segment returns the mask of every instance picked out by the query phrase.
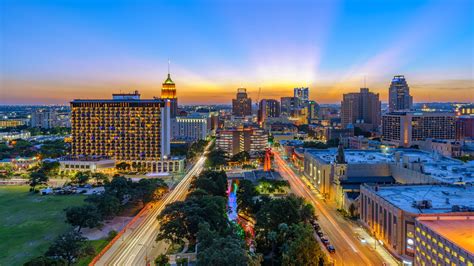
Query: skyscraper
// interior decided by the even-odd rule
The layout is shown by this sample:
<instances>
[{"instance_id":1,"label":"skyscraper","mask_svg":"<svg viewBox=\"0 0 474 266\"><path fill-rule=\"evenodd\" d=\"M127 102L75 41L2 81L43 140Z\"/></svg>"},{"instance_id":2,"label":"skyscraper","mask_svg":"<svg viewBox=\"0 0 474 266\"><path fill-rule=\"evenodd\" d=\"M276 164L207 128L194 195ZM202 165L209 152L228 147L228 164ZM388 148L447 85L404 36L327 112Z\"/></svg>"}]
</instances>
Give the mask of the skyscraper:
<instances>
[{"instance_id":1,"label":"skyscraper","mask_svg":"<svg viewBox=\"0 0 474 266\"><path fill-rule=\"evenodd\" d=\"M280 104L277 100L271 99L262 99L259 104L258 117L258 121L260 122L264 122L267 117L279 117L280 115Z\"/></svg>"},{"instance_id":2,"label":"skyscraper","mask_svg":"<svg viewBox=\"0 0 474 266\"><path fill-rule=\"evenodd\" d=\"M308 111L308 123L312 123L317 122L318 119L319 121L319 116L320 108L319 104L315 101L308 101L308 107L307 105Z\"/></svg>"},{"instance_id":3,"label":"skyscraper","mask_svg":"<svg viewBox=\"0 0 474 266\"><path fill-rule=\"evenodd\" d=\"M249 99L245 88L238 88L236 97L237 98L232 100L232 112L234 116L237 116L242 117L252 115L252 101L250 97Z\"/></svg>"},{"instance_id":4,"label":"skyscraper","mask_svg":"<svg viewBox=\"0 0 474 266\"><path fill-rule=\"evenodd\" d=\"M307 87L303 87L299 88L294 88L294 97L298 98L300 105L304 105L303 106L309 101L309 88Z\"/></svg>"},{"instance_id":5,"label":"skyscraper","mask_svg":"<svg viewBox=\"0 0 474 266\"><path fill-rule=\"evenodd\" d=\"M169 69L168 72L167 79L162 83L161 98L169 100L170 104L170 116L171 118L175 118L177 114L178 104L178 99L177 99L175 83L173 81L170 76Z\"/></svg>"},{"instance_id":6,"label":"skyscraper","mask_svg":"<svg viewBox=\"0 0 474 266\"><path fill-rule=\"evenodd\" d=\"M381 122L381 103L379 99L379 94L370 93L368 88L361 88L359 93L349 93L343 95L343 100L341 103L341 122L344 128L351 124L358 127L364 130L370 131L378 128Z\"/></svg>"},{"instance_id":7,"label":"skyscraper","mask_svg":"<svg viewBox=\"0 0 474 266\"><path fill-rule=\"evenodd\" d=\"M140 99L140 94L136 91L129 94L114 94L112 99L83 100L79 99L71 101L71 131L72 141L71 154L76 157L87 156L106 156L114 158L118 162L127 162L135 169L153 172L168 171L169 165L164 166L166 158L170 153L170 107L169 100L155 99Z\"/></svg>"},{"instance_id":8,"label":"skyscraper","mask_svg":"<svg viewBox=\"0 0 474 266\"><path fill-rule=\"evenodd\" d=\"M396 75L392 80L389 89L389 112L398 111L408 111L412 109L413 103L413 99L410 94L409 87L403 75Z\"/></svg>"},{"instance_id":9,"label":"skyscraper","mask_svg":"<svg viewBox=\"0 0 474 266\"><path fill-rule=\"evenodd\" d=\"M296 97L281 97L281 114L283 114L287 116L291 116L294 111L298 109L299 105L299 99Z\"/></svg>"}]
</instances>

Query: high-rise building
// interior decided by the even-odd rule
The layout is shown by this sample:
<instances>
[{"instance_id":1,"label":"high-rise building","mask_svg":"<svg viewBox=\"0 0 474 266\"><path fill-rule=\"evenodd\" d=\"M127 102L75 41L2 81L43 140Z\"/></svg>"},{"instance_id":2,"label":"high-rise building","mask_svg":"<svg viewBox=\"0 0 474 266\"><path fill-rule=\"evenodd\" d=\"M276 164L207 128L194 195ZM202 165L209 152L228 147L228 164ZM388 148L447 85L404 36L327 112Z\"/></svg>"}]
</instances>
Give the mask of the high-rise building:
<instances>
[{"instance_id":1,"label":"high-rise building","mask_svg":"<svg viewBox=\"0 0 474 266\"><path fill-rule=\"evenodd\" d=\"M437 113L427 112L423 113L407 112L395 112L382 115L382 134L383 142L405 147L409 147L413 145L418 145L427 138L438 139L445 139L454 140L456 137L456 118L454 113Z\"/></svg>"},{"instance_id":2,"label":"high-rise building","mask_svg":"<svg viewBox=\"0 0 474 266\"><path fill-rule=\"evenodd\" d=\"M237 94L235 99L232 100L232 112L234 116L242 117L252 115L252 102L251 98L248 98L247 92L245 88L238 88Z\"/></svg>"},{"instance_id":3,"label":"high-rise building","mask_svg":"<svg viewBox=\"0 0 474 266\"><path fill-rule=\"evenodd\" d=\"M173 118L177 116L178 110L178 101L176 93L176 87L174 81L171 79L169 71L167 77L167 79L162 83L161 98L161 99L165 99L169 101L170 103L170 114L171 118Z\"/></svg>"},{"instance_id":4,"label":"high-rise building","mask_svg":"<svg viewBox=\"0 0 474 266\"><path fill-rule=\"evenodd\" d=\"M361 88L359 93L349 93L343 95L343 100L341 103L341 122L343 127L347 127L350 123L351 124L364 130L370 131L375 130L380 126L381 120L381 103L379 99L379 94L370 93L368 88Z\"/></svg>"},{"instance_id":5,"label":"high-rise building","mask_svg":"<svg viewBox=\"0 0 474 266\"><path fill-rule=\"evenodd\" d=\"M279 117L280 115L280 104L277 100L271 99L262 99L259 104L258 117L258 122L263 123L267 117Z\"/></svg>"},{"instance_id":6,"label":"high-rise building","mask_svg":"<svg viewBox=\"0 0 474 266\"><path fill-rule=\"evenodd\" d=\"M409 87L403 75L396 75L392 80L389 89L389 112L400 111L408 111L412 110L413 106L413 99L410 93Z\"/></svg>"},{"instance_id":7,"label":"high-rise building","mask_svg":"<svg viewBox=\"0 0 474 266\"><path fill-rule=\"evenodd\" d=\"M58 121L56 111L52 110L41 109L34 111L31 115L31 126L33 127L37 127L47 129L51 128L56 126Z\"/></svg>"},{"instance_id":8,"label":"high-rise building","mask_svg":"<svg viewBox=\"0 0 474 266\"><path fill-rule=\"evenodd\" d=\"M288 116L291 116L293 112L299 108L299 99L296 97L281 97L281 114Z\"/></svg>"},{"instance_id":9,"label":"high-rise building","mask_svg":"<svg viewBox=\"0 0 474 266\"><path fill-rule=\"evenodd\" d=\"M129 94L114 94L112 99L83 100L79 99L71 101L71 131L72 141L71 154L75 157L108 156L119 162L126 162L134 169L153 172L162 172L174 169L174 163L167 160L170 153L170 101L156 98L152 99L140 99L140 94L136 91Z\"/></svg>"},{"instance_id":10,"label":"high-rise building","mask_svg":"<svg viewBox=\"0 0 474 266\"><path fill-rule=\"evenodd\" d=\"M474 139L474 115L465 115L457 117L456 124L456 138L457 140L461 140Z\"/></svg>"},{"instance_id":11,"label":"high-rise building","mask_svg":"<svg viewBox=\"0 0 474 266\"><path fill-rule=\"evenodd\" d=\"M263 129L248 127L239 127L231 129L218 130L216 134L216 147L226 152L227 155L230 156L234 155L240 152L246 151L250 153L255 152L261 151L265 151L268 143L268 136Z\"/></svg>"},{"instance_id":12,"label":"high-rise building","mask_svg":"<svg viewBox=\"0 0 474 266\"><path fill-rule=\"evenodd\" d=\"M194 113L187 116L179 116L175 118L175 122L173 126L173 139L179 140L190 141L202 140L207 138L208 130L208 118L203 115L196 113Z\"/></svg>"},{"instance_id":13,"label":"high-rise building","mask_svg":"<svg viewBox=\"0 0 474 266\"><path fill-rule=\"evenodd\" d=\"M294 88L294 97L297 98L298 98L300 106L302 106L304 107L309 100L309 88L307 87L302 87L300 88Z\"/></svg>"},{"instance_id":14,"label":"high-rise building","mask_svg":"<svg viewBox=\"0 0 474 266\"><path fill-rule=\"evenodd\" d=\"M319 119L320 106L319 105L316 101L308 101L308 107L307 105L308 111L308 123L314 123L318 121Z\"/></svg>"}]
</instances>

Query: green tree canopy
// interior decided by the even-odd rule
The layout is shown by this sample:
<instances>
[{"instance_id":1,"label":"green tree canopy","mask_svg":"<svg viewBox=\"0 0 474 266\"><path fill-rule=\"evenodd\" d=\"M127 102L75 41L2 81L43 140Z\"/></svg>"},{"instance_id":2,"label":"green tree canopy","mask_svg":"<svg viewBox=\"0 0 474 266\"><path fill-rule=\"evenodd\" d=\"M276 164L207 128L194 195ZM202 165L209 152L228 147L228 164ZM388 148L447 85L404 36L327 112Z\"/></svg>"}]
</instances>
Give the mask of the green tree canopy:
<instances>
[{"instance_id":1,"label":"green tree canopy","mask_svg":"<svg viewBox=\"0 0 474 266\"><path fill-rule=\"evenodd\" d=\"M81 206L70 207L66 209L66 221L73 226L78 227L77 230L79 233L83 227L92 228L96 227L101 225L102 220L102 216L99 212L96 206L88 204L87 205Z\"/></svg>"},{"instance_id":2,"label":"green tree canopy","mask_svg":"<svg viewBox=\"0 0 474 266\"><path fill-rule=\"evenodd\" d=\"M86 246L85 244L86 238L76 231L72 231L59 236L58 236L51 245L45 254L48 257L53 258L57 258L66 261L66 265L72 265L75 261L86 253Z\"/></svg>"}]
</instances>

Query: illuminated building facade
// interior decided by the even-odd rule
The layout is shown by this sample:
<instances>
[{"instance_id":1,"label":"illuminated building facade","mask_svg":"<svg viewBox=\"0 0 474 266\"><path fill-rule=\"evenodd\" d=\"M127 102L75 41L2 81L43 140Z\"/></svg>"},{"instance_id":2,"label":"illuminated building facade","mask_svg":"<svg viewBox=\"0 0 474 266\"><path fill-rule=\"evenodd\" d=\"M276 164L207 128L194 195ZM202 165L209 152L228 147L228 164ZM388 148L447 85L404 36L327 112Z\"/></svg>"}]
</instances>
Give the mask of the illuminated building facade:
<instances>
[{"instance_id":1,"label":"illuminated building facade","mask_svg":"<svg viewBox=\"0 0 474 266\"><path fill-rule=\"evenodd\" d=\"M298 99L300 103L300 104L303 108L309 100L309 88L307 87L303 87L299 88L294 88L294 97Z\"/></svg>"},{"instance_id":2,"label":"illuminated building facade","mask_svg":"<svg viewBox=\"0 0 474 266\"><path fill-rule=\"evenodd\" d=\"M472 210L474 207L472 200L474 193L473 189L460 186L439 184L435 185L362 185L359 198L360 202L360 219L362 223L391 253L395 255L407 265L412 265L415 260L417 233L416 229L417 225L417 218L427 216L453 214L461 214L466 210ZM433 259L445 262L446 256L441 253L441 256L435 249L436 259L431 256L430 261ZM429 247L437 249L442 247L438 244L443 243L442 248L447 252L444 245L447 241L440 241L436 240L431 242L438 247ZM425 265L454 265L443 263L429 263ZM431 238L436 237L434 233L430 233ZM466 260L465 262L457 265L468 265ZM451 252L453 245L448 245ZM451 263L452 256L448 257ZM421 243L421 236L418 237ZM415 265L424 265L421 263ZM455 254L459 254L458 250Z\"/></svg>"},{"instance_id":3,"label":"illuminated building facade","mask_svg":"<svg viewBox=\"0 0 474 266\"><path fill-rule=\"evenodd\" d=\"M456 137L456 118L454 113L430 113L400 112L394 112L382 115L382 132L383 142L384 142L404 147L409 147L413 145L417 145L421 142L428 138L437 139L445 139L454 140Z\"/></svg>"},{"instance_id":4,"label":"illuminated building facade","mask_svg":"<svg viewBox=\"0 0 474 266\"><path fill-rule=\"evenodd\" d=\"M170 103L170 117L173 118L177 116L178 110L178 101L176 93L176 87L174 82L171 78L169 72L167 78L163 83L162 86L161 95L161 99L165 99L169 101Z\"/></svg>"},{"instance_id":5,"label":"illuminated building facade","mask_svg":"<svg viewBox=\"0 0 474 266\"><path fill-rule=\"evenodd\" d=\"M232 113L234 116L241 117L248 116L252 115L252 102L251 98L248 98L247 92L245 88L238 88L237 94L235 99L232 100Z\"/></svg>"},{"instance_id":6,"label":"illuminated building facade","mask_svg":"<svg viewBox=\"0 0 474 266\"><path fill-rule=\"evenodd\" d=\"M226 152L227 155L230 156L234 155L240 152L246 151L250 153L255 152L265 151L265 149L268 145L268 136L263 129L248 127L249 128L240 127L231 129L218 130L216 134L216 147Z\"/></svg>"},{"instance_id":7,"label":"illuminated building facade","mask_svg":"<svg viewBox=\"0 0 474 266\"><path fill-rule=\"evenodd\" d=\"M6 128L17 127L22 126L27 124L27 122L23 119L0 119L0 128Z\"/></svg>"},{"instance_id":8,"label":"illuminated building facade","mask_svg":"<svg viewBox=\"0 0 474 266\"><path fill-rule=\"evenodd\" d=\"M173 139L178 140L191 141L189 142L206 139L208 134L208 118L202 115L198 114L192 114L187 116L180 116L176 117L174 122L173 129Z\"/></svg>"},{"instance_id":9,"label":"illuminated building facade","mask_svg":"<svg viewBox=\"0 0 474 266\"><path fill-rule=\"evenodd\" d=\"M175 164L180 162L172 162L172 168L169 161L170 147L170 102L162 99L140 99L140 94L136 91L130 94L114 94L113 99L87 100L76 99L71 102L71 129L72 142L71 154L76 157L87 156L104 156L114 158L117 163L124 162L129 163L132 169L153 172L162 172L175 169Z\"/></svg>"},{"instance_id":10,"label":"illuminated building facade","mask_svg":"<svg viewBox=\"0 0 474 266\"><path fill-rule=\"evenodd\" d=\"M389 112L400 111L408 111L412 110L413 106L413 99L410 93L409 87L404 76L402 75L396 75L392 80L389 89Z\"/></svg>"},{"instance_id":11,"label":"illuminated building facade","mask_svg":"<svg viewBox=\"0 0 474 266\"><path fill-rule=\"evenodd\" d=\"M280 104L277 100L271 99L262 99L259 104L258 117L258 122L263 123L267 117L279 117L280 115Z\"/></svg>"},{"instance_id":12,"label":"illuminated building facade","mask_svg":"<svg viewBox=\"0 0 474 266\"><path fill-rule=\"evenodd\" d=\"M472 266L474 263L474 242L471 241L474 237L474 214L460 214L455 213L443 215L424 215L417 218L415 222L415 257L414 264L422 266L427 265L465 265Z\"/></svg>"},{"instance_id":13,"label":"illuminated building facade","mask_svg":"<svg viewBox=\"0 0 474 266\"><path fill-rule=\"evenodd\" d=\"M469 104L459 107L458 112L459 115L474 115L474 104Z\"/></svg>"}]
</instances>

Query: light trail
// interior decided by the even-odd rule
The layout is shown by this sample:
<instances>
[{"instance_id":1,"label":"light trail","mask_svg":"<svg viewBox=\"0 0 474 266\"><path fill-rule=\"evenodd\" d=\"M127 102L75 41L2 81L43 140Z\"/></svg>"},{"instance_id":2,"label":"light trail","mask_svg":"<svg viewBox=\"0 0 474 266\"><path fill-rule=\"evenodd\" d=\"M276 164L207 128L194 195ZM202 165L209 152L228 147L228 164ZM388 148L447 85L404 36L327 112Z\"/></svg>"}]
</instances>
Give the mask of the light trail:
<instances>
[{"instance_id":1,"label":"light trail","mask_svg":"<svg viewBox=\"0 0 474 266\"><path fill-rule=\"evenodd\" d=\"M198 175L202 171L211 142L206 148L205 152L174 189L161 201L152 206L150 210L144 214L143 220L139 221L137 227L132 229L127 229L133 231L126 235L124 233L124 239L116 242L104 255L95 265L148 265L150 258L148 258L149 250L153 251L155 240L157 232L159 228L159 222L156 218L166 206L173 202L184 199L188 192L191 183L194 177ZM160 248L165 248L163 244Z\"/></svg>"},{"instance_id":2,"label":"light trail","mask_svg":"<svg viewBox=\"0 0 474 266\"><path fill-rule=\"evenodd\" d=\"M291 188L301 196L305 198L310 200L324 216L324 217L330 221L332 225L336 228L336 231L340 238L344 239L345 243L350 247L352 251L358 255L364 262L364 265L374 265L364 254L363 252L359 252L359 250L349 236L344 231L339 225L339 224L326 209L325 207L321 205L311 192L301 180L287 164L287 162L282 159L278 152L274 152L274 157L279 169L283 171L287 176L290 183Z\"/></svg>"}]
</instances>

